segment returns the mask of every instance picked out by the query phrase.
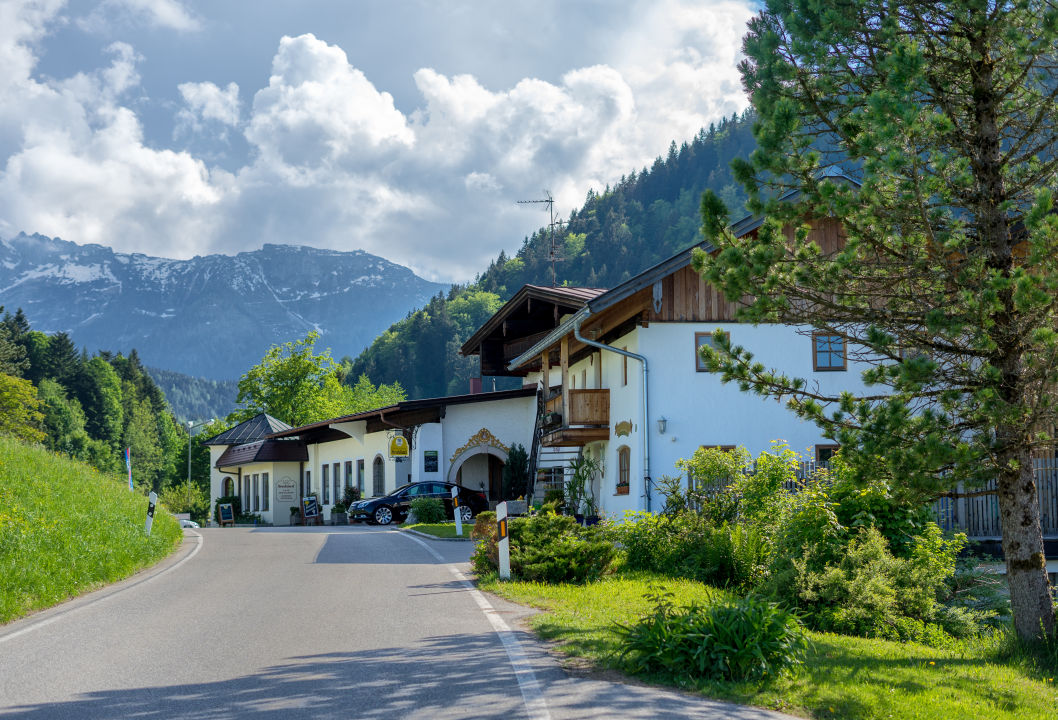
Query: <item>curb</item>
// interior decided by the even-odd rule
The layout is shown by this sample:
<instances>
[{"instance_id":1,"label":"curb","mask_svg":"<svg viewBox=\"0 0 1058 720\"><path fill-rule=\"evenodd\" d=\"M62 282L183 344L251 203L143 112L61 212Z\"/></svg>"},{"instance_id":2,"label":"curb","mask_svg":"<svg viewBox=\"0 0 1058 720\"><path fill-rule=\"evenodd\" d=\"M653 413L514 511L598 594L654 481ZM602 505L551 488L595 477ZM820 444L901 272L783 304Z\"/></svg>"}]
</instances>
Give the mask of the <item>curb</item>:
<instances>
[{"instance_id":1,"label":"curb","mask_svg":"<svg viewBox=\"0 0 1058 720\"><path fill-rule=\"evenodd\" d=\"M430 540L446 542L473 542L469 537L460 538L456 537L450 538L442 538L415 530L408 528L403 528L398 526L396 529L406 533Z\"/></svg>"}]
</instances>

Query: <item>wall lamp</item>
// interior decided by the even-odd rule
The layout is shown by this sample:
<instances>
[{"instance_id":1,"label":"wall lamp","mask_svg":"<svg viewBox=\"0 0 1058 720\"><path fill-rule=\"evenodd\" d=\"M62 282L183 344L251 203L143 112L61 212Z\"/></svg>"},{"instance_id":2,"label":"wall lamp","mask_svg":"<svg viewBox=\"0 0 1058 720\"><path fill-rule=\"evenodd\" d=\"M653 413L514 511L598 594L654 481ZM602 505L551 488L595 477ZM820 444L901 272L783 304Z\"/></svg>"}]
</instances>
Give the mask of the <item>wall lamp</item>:
<instances>
[{"instance_id":1,"label":"wall lamp","mask_svg":"<svg viewBox=\"0 0 1058 720\"><path fill-rule=\"evenodd\" d=\"M659 434L664 435L666 431L667 424L667 420L664 416L660 416L657 420Z\"/></svg>"}]
</instances>

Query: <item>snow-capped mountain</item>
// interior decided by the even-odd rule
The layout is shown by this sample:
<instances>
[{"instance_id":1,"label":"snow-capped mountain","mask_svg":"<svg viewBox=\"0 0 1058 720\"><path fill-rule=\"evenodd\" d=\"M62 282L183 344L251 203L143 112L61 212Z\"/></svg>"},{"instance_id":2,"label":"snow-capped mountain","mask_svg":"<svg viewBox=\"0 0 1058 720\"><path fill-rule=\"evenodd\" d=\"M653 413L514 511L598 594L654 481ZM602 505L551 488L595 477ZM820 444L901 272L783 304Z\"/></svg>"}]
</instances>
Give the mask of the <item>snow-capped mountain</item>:
<instances>
[{"instance_id":1,"label":"snow-capped mountain","mask_svg":"<svg viewBox=\"0 0 1058 720\"><path fill-rule=\"evenodd\" d=\"M178 260L119 253L101 245L81 245L55 238L23 234L0 242L0 305L10 312L21 306L33 328L49 333L63 331L91 352L101 349L126 353L135 347L145 364L214 379L237 378L260 359L271 345L301 338L312 328L322 333L316 350L330 347L334 356L356 355L383 330L447 286L423 280L407 268L362 251L345 252L298 246L265 244L262 249L233 256L215 255Z\"/></svg>"}]
</instances>

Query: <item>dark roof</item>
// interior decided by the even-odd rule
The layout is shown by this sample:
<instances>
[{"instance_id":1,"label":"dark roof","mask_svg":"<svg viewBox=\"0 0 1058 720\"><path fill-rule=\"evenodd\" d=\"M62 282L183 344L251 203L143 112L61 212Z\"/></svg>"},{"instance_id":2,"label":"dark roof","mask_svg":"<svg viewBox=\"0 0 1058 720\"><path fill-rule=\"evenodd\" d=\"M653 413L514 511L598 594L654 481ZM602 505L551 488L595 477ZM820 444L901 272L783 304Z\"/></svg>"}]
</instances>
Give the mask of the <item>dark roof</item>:
<instances>
[{"instance_id":1,"label":"dark roof","mask_svg":"<svg viewBox=\"0 0 1058 720\"><path fill-rule=\"evenodd\" d=\"M202 441L202 445L237 445L263 439L271 434L289 429L291 426L265 413L260 413L254 417L235 426L209 439Z\"/></svg>"},{"instance_id":2,"label":"dark roof","mask_svg":"<svg viewBox=\"0 0 1058 720\"><path fill-rule=\"evenodd\" d=\"M694 249L699 247L708 251L714 249L708 243L702 242L689 247L652 267L644 271L587 303L591 312L596 313L612 306L645 288L652 286L655 282L676 271L690 264Z\"/></svg>"},{"instance_id":3,"label":"dark roof","mask_svg":"<svg viewBox=\"0 0 1058 720\"><path fill-rule=\"evenodd\" d=\"M537 299L554 304L570 311L576 310L583 306L591 299L604 293L606 289L598 288L564 287L548 287L533 285L525 285L472 335L461 347L461 354L466 356L477 354L482 343L486 338L500 329L504 321L530 299ZM552 322L546 329L552 329L556 323ZM534 333L544 328L534 328Z\"/></svg>"},{"instance_id":4,"label":"dark roof","mask_svg":"<svg viewBox=\"0 0 1058 720\"><path fill-rule=\"evenodd\" d=\"M443 416L443 408L447 406L494 401L534 396L537 391L534 385L513 390L477 393L464 395L404 401L396 404L360 413L344 416L281 431L269 436L275 438L284 438L304 435L319 430L328 428L331 424L347 422L378 420L386 419L399 427L402 414L420 413L425 410L438 410L437 419Z\"/></svg>"},{"instance_id":5,"label":"dark roof","mask_svg":"<svg viewBox=\"0 0 1058 720\"><path fill-rule=\"evenodd\" d=\"M606 309L644 289L651 286L657 281L689 265L695 248L701 248L707 252L712 252L714 247L705 241L691 246L635 276L623 283L587 302L590 312L596 313ZM760 227L764 221L764 216L746 216L728 228L736 237L740 237ZM820 178L846 182L858 187L860 183L843 174L833 173ZM801 192L798 188L787 192L780 197L780 201L787 202L794 200Z\"/></svg>"},{"instance_id":6,"label":"dark roof","mask_svg":"<svg viewBox=\"0 0 1058 720\"><path fill-rule=\"evenodd\" d=\"M291 462L308 461L307 449L304 443L293 440L274 440L268 439L234 446L227 449L217 460L216 468L245 465L258 462Z\"/></svg>"}]
</instances>

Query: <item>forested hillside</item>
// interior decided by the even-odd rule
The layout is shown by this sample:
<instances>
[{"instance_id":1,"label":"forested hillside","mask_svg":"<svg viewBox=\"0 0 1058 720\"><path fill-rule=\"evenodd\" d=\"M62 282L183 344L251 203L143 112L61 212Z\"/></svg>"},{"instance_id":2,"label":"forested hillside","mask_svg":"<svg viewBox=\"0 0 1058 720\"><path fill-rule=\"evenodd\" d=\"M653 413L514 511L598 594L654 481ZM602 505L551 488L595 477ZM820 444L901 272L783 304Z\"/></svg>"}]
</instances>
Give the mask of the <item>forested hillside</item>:
<instances>
[{"instance_id":1,"label":"forested hillside","mask_svg":"<svg viewBox=\"0 0 1058 720\"><path fill-rule=\"evenodd\" d=\"M182 421L225 417L235 409L238 392L238 380L216 380L200 377L194 377L170 370L147 366L146 370L164 393L175 416Z\"/></svg>"},{"instance_id":2,"label":"forested hillside","mask_svg":"<svg viewBox=\"0 0 1058 720\"><path fill-rule=\"evenodd\" d=\"M14 314L4 313L0 325L0 434L43 444L46 448L84 462L104 472L124 472L124 450L130 448L134 484L142 491L163 491L187 482L187 431L178 425L166 402L165 396L143 367L135 350L127 356L102 351L93 356L79 350L66 333L46 334L32 329L21 309ZM208 463L204 462L195 467L198 476Z\"/></svg>"},{"instance_id":3,"label":"forested hillside","mask_svg":"<svg viewBox=\"0 0 1058 720\"><path fill-rule=\"evenodd\" d=\"M736 157L747 157L755 145L751 130L752 118L748 116L726 119L679 146L673 141L666 156L657 158L651 168L635 171L601 192L589 190L586 201L555 234L560 240L562 261L557 266L557 284L592 287L611 287L700 240L699 202L704 189L714 190L725 202L734 216L738 216L746 200L741 187L732 177L729 163ZM389 328L352 362L349 378L365 373L375 383L399 381L412 399L467 392L469 379L475 372L475 361L458 356L458 349L464 340L524 284L552 284L549 256L550 231L543 227L526 240L513 258L502 252L472 284L455 287Z\"/></svg>"}]
</instances>

